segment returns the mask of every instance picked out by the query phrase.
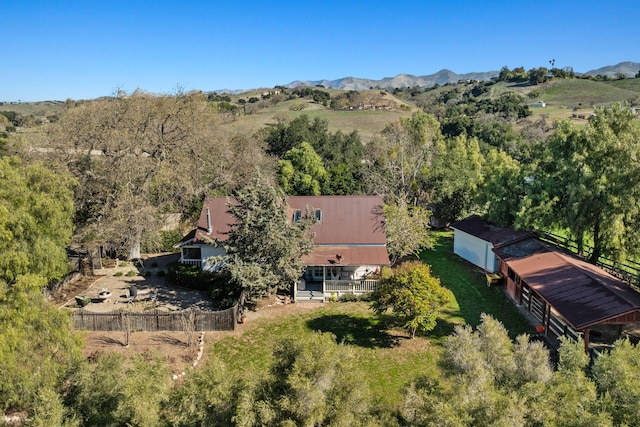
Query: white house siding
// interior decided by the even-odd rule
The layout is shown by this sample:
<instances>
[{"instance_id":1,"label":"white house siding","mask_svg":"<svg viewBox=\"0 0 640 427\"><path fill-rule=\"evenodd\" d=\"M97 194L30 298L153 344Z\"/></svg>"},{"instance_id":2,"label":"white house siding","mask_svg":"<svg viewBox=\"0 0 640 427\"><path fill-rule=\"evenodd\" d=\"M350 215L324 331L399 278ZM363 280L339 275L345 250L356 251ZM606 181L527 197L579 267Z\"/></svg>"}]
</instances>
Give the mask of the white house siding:
<instances>
[{"instance_id":1,"label":"white house siding","mask_svg":"<svg viewBox=\"0 0 640 427\"><path fill-rule=\"evenodd\" d=\"M498 265L497 258L492 250L493 246L490 242L481 239L459 230L454 229L454 253L477 266L482 268L488 272L493 273L497 271Z\"/></svg>"},{"instance_id":2,"label":"white house siding","mask_svg":"<svg viewBox=\"0 0 640 427\"><path fill-rule=\"evenodd\" d=\"M223 248L210 245L203 245L201 248L202 264L202 268L206 271L210 271L215 270L216 265L213 263L207 263L207 260L212 257L221 256L225 255L226 252Z\"/></svg>"}]
</instances>

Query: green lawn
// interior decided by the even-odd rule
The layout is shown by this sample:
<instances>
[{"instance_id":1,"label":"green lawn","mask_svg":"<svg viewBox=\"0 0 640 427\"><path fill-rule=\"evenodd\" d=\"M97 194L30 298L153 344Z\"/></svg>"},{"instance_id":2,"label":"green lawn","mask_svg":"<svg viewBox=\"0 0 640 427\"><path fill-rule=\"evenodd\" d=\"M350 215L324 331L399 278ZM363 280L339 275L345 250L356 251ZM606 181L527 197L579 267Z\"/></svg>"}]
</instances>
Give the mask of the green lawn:
<instances>
[{"instance_id":1,"label":"green lawn","mask_svg":"<svg viewBox=\"0 0 640 427\"><path fill-rule=\"evenodd\" d=\"M328 303L316 309L302 310L290 315L273 318L258 318L248 331L239 337L228 336L214 343L210 351L226 362L231 370L250 376L262 375L271 364L273 344L279 339L298 336L316 331L329 332L335 335L338 341L352 347L356 353L363 373L375 398L386 407L392 410L401 405L403 386L421 374L434 378L440 376L439 360L441 356L443 339L452 331L455 324L468 323L474 325L478 324L481 312L489 313L503 322L513 335L524 332L533 332L532 328L523 318L498 287L488 288L485 284L483 275L472 268L452 253L452 233L437 232L435 248L424 253L423 260L432 266L433 274L441 278L442 283L453 291L456 301L451 305L433 332L412 340L402 331L387 329L385 319L376 317L365 302L345 303Z\"/></svg>"},{"instance_id":2,"label":"green lawn","mask_svg":"<svg viewBox=\"0 0 640 427\"><path fill-rule=\"evenodd\" d=\"M485 276L480 270L453 254L453 232L434 232L435 242L434 249L422 253L422 261L431 266L433 275L440 278L442 284L451 290L454 294L456 302L448 314L448 318L443 319L439 327L444 335L448 335L452 330L454 324L463 323L475 326L479 323L481 313L486 313L491 315L502 322L509 331L512 338L522 333L534 333L533 328L515 307L499 286L487 287Z\"/></svg>"}]
</instances>

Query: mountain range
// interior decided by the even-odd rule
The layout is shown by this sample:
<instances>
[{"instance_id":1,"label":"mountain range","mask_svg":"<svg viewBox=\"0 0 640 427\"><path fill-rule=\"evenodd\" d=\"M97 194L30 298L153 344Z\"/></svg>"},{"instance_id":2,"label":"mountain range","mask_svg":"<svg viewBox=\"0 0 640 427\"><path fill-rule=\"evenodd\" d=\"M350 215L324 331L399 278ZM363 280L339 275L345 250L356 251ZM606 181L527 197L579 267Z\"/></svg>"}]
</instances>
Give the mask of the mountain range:
<instances>
[{"instance_id":1,"label":"mountain range","mask_svg":"<svg viewBox=\"0 0 640 427\"><path fill-rule=\"evenodd\" d=\"M360 91L375 88L388 89L414 87L432 87L436 85L444 85L450 83L456 83L461 80L489 80L499 75L499 71L475 72L459 74L447 69L443 69L433 74L420 76L408 74L400 74L394 77L386 77L380 80L352 77L348 77L332 80L297 80L282 86L292 88L303 86L322 86L326 88ZM607 66L581 73L575 72L579 75L585 74L594 76L599 75L616 78L620 73L631 79L640 71L640 63L626 61L615 65ZM247 90L237 90L223 89L215 92L237 94Z\"/></svg>"},{"instance_id":2,"label":"mountain range","mask_svg":"<svg viewBox=\"0 0 640 427\"><path fill-rule=\"evenodd\" d=\"M372 88L381 88L388 89L412 87L418 86L423 87L431 87L437 85L444 85L448 83L456 83L461 80L488 80L499 75L499 71L477 72L462 74L458 74L446 69L444 69L433 74L429 75L417 76L409 74L401 74L391 78L389 77L377 80L349 77L333 80L303 81L294 81L284 86L288 88L294 88L300 86L314 86L321 85L327 88L331 88L360 91ZM620 72L628 77L634 77L640 70L640 63L634 62L622 62L616 65L603 67L583 73L589 75L600 75L615 78Z\"/></svg>"}]
</instances>

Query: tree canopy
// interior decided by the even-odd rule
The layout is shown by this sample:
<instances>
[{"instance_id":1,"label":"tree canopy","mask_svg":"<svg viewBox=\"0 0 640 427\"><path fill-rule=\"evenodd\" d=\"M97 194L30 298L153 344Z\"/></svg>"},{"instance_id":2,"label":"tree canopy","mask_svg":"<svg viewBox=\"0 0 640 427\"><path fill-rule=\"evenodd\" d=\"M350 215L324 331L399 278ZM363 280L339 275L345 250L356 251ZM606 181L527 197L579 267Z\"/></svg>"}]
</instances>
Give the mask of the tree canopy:
<instances>
[{"instance_id":1,"label":"tree canopy","mask_svg":"<svg viewBox=\"0 0 640 427\"><path fill-rule=\"evenodd\" d=\"M160 228L160 213L186 210L196 197L213 188L233 188L240 183L246 182L254 167L263 165L264 153L259 143L241 135L231 137L219 131L215 112L208 103L205 95L197 92L158 96L135 91L132 95L120 94L115 97L83 104L69 110L53 130L51 135L61 159L80 182L76 192L76 222L84 239L104 239L123 255L129 258L139 258L141 242L147 234Z\"/></svg>"},{"instance_id":2,"label":"tree canopy","mask_svg":"<svg viewBox=\"0 0 640 427\"><path fill-rule=\"evenodd\" d=\"M21 275L32 274L41 277L46 281L57 280L68 272L67 257L65 249L71 240L73 229L73 188L75 181L67 174L57 174L46 168L40 163L25 165L16 157L0 157L0 180L4 183L0 188L0 286L14 283Z\"/></svg>"},{"instance_id":3,"label":"tree canopy","mask_svg":"<svg viewBox=\"0 0 640 427\"><path fill-rule=\"evenodd\" d=\"M403 118L386 126L382 132L381 137L370 142L366 147L368 191L375 194L383 194L388 201L397 198L403 198L426 207L429 201L428 195L423 184L429 179L433 160L441 135L439 122L431 115L421 112L416 112L409 118Z\"/></svg>"},{"instance_id":4,"label":"tree canopy","mask_svg":"<svg viewBox=\"0 0 640 427\"><path fill-rule=\"evenodd\" d=\"M392 263L393 264L405 257L412 255L417 256L421 250L433 247L429 232L429 211L419 206L410 205L405 199L399 199L383 206L385 218L385 228L387 243L387 247Z\"/></svg>"},{"instance_id":5,"label":"tree canopy","mask_svg":"<svg viewBox=\"0 0 640 427\"><path fill-rule=\"evenodd\" d=\"M407 329L413 339L417 330L428 332L435 328L438 314L453 298L451 292L440 284L440 280L431 275L430 267L420 262L406 262L392 270L387 268L382 270L382 276L378 288L372 295L372 307L376 313L383 313L390 309L403 328Z\"/></svg>"},{"instance_id":6,"label":"tree canopy","mask_svg":"<svg viewBox=\"0 0 640 427\"><path fill-rule=\"evenodd\" d=\"M234 192L233 198L229 200L228 208L235 221L231 226L228 239L222 243L226 251L223 262L225 270L231 274L231 278L241 291L240 305L244 306L245 302L279 290L290 290L292 285L301 277L304 269L301 257L312 250L313 246L308 232L312 218L306 217L298 223L292 223L287 214L287 203L284 193L259 176L252 184Z\"/></svg>"},{"instance_id":7,"label":"tree canopy","mask_svg":"<svg viewBox=\"0 0 640 427\"><path fill-rule=\"evenodd\" d=\"M310 144L306 142L302 142L298 147L295 147L286 152L283 159L278 162L278 179L281 187L288 195L307 195L316 196L322 194L322 189L328 179L328 175L324 167L322 160Z\"/></svg>"},{"instance_id":8,"label":"tree canopy","mask_svg":"<svg viewBox=\"0 0 640 427\"><path fill-rule=\"evenodd\" d=\"M567 121L557 123L555 131L548 141L534 174L520 218L520 223L545 227L556 227L569 230L582 249L583 241L593 242L591 261L596 262L601 255L609 255L618 261L640 254L640 236L637 232L640 221L640 129L634 121L634 116L628 107L618 104L610 108L598 108L586 127L579 128Z\"/></svg>"},{"instance_id":9,"label":"tree canopy","mask_svg":"<svg viewBox=\"0 0 640 427\"><path fill-rule=\"evenodd\" d=\"M79 339L71 333L68 314L48 304L43 297L43 289L53 281L59 280L69 271L65 249L71 239L73 210L73 179L68 175L54 173L39 163L25 165L15 157L0 157L0 266L0 369L2 376L0 383L0 413L9 410L30 410L54 395L60 384L79 357Z\"/></svg>"}]
</instances>

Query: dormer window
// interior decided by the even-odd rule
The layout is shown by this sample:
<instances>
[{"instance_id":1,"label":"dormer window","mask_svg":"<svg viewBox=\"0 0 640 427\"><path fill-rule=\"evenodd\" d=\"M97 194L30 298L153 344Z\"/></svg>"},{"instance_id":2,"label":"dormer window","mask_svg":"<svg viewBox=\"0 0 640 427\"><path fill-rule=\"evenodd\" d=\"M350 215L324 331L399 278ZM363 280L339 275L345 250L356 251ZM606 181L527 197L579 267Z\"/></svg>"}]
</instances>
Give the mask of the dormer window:
<instances>
[{"instance_id":1,"label":"dormer window","mask_svg":"<svg viewBox=\"0 0 640 427\"><path fill-rule=\"evenodd\" d=\"M320 223L322 219L322 212L320 209L316 209L314 212L315 221L318 223Z\"/></svg>"},{"instance_id":2,"label":"dormer window","mask_svg":"<svg viewBox=\"0 0 640 427\"><path fill-rule=\"evenodd\" d=\"M298 223L301 221L302 215L302 211L298 209L295 209L293 215L293 223Z\"/></svg>"}]
</instances>

